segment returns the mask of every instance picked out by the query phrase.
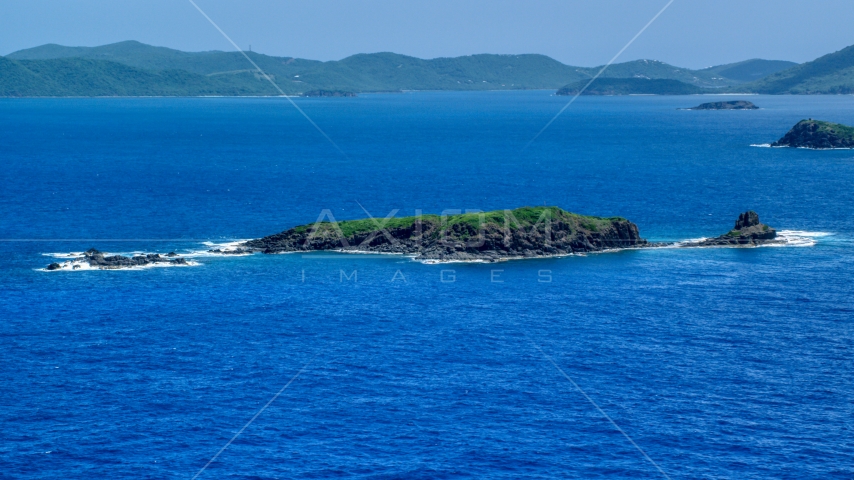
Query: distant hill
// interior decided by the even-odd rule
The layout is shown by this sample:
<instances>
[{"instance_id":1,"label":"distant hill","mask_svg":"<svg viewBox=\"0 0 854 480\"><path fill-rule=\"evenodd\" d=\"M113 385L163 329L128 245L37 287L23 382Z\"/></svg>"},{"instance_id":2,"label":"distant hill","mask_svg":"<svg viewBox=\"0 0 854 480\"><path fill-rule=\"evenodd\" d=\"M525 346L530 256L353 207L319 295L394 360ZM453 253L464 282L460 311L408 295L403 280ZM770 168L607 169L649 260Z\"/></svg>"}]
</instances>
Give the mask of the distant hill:
<instances>
[{"instance_id":1,"label":"distant hill","mask_svg":"<svg viewBox=\"0 0 854 480\"><path fill-rule=\"evenodd\" d=\"M817 59L773 74L758 81L745 85L744 91L769 94L854 94L854 46L850 46L839 51L821 57Z\"/></svg>"},{"instance_id":2,"label":"distant hill","mask_svg":"<svg viewBox=\"0 0 854 480\"><path fill-rule=\"evenodd\" d=\"M274 88L265 81L256 79L251 73L226 77L208 77L181 70L166 70L156 71L144 70L109 61L78 58L64 58L45 60L11 60L0 56L0 96L10 97L57 96L141 96L270 95L277 94Z\"/></svg>"},{"instance_id":3,"label":"distant hill","mask_svg":"<svg viewBox=\"0 0 854 480\"><path fill-rule=\"evenodd\" d=\"M546 56L533 54L519 55L497 55L487 54L450 58L439 58L427 60L391 53L357 54L336 62L326 62L301 71L299 79L306 83L329 89L335 88L360 92L414 90L484 90L507 89L552 89L566 83L566 78L577 79L584 77L570 67Z\"/></svg>"},{"instance_id":4,"label":"distant hill","mask_svg":"<svg viewBox=\"0 0 854 480\"><path fill-rule=\"evenodd\" d=\"M667 79L703 87L723 87L741 82L731 79L723 78L716 74L700 70L693 70L677 67L660 61L650 60L638 60L629 62L614 64L608 67L603 76L609 78ZM602 67L591 68L579 68L578 70L587 74L588 78L592 78Z\"/></svg>"},{"instance_id":5,"label":"distant hill","mask_svg":"<svg viewBox=\"0 0 854 480\"><path fill-rule=\"evenodd\" d=\"M185 52L164 47L157 47L134 41L126 41L97 47L69 47L50 44L11 53L6 57L15 60L41 60L63 58L81 58L110 61L146 70L165 70L176 69L204 75L215 74L225 74L254 69L239 52L208 51L204 52ZM279 58L251 52L246 53L267 72L274 75L287 76L309 67L324 63L319 61L290 58Z\"/></svg>"},{"instance_id":6,"label":"distant hill","mask_svg":"<svg viewBox=\"0 0 854 480\"><path fill-rule=\"evenodd\" d=\"M699 70L699 72L712 74L713 76L741 82L748 82L755 81L776 73L798 65L794 62L775 60L752 59L745 61L711 67L705 69Z\"/></svg>"},{"instance_id":7,"label":"distant hill","mask_svg":"<svg viewBox=\"0 0 854 480\"><path fill-rule=\"evenodd\" d=\"M274 95L278 92L259 75L239 52L187 52L130 41L95 47L72 47L50 44L11 53L0 65L0 96L20 96L187 95ZM601 67L592 68L569 66L541 54L503 55L486 54L426 60L388 52L354 55L338 61L326 62L246 52L270 76L286 94L295 95L321 91L352 93L412 90L468 90L553 89L594 77ZM773 61L755 60L729 65L727 69L689 70L650 59L611 65L605 73L605 77L644 80L675 80L691 86L721 88L737 84L743 79L772 70ZM732 70L733 79L723 75L724 70ZM648 89L650 84L634 83Z\"/></svg>"},{"instance_id":8,"label":"distant hill","mask_svg":"<svg viewBox=\"0 0 854 480\"><path fill-rule=\"evenodd\" d=\"M685 95L705 93L703 88L676 80L666 79L624 78L604 78L600 77L585 90L581 95L623 95L638 94L661 95ZM584 80L564 86L555 93L558 95L576 95L590 80Z\"/></svg>"},{"instance_id":9,"label":"distant hill","mask_svg":"<svg viewBox=\"0 0 854 480\"><path fill-rule=\"evenodd\" d=\"M266 72L271 75L286 93L298 93L317 90L329 90L358 92L421 90L555 89L569 81L584 78L584 74L575 71L575 67L565 65L544 55L478 55L427 60L391 53L358 54L339 61L323 62L303 59L276 57L250 52L246 53ZM56 45L45 45L12 53L6 57L13 60L34 62L66 58L77 58L118 63L147 71L180 70L221 80L233 76L252 74L253 68L239 52L183 52L162 47L155 47L131 41L96 47L67 47Z\"/></svg>"}]
</instances>

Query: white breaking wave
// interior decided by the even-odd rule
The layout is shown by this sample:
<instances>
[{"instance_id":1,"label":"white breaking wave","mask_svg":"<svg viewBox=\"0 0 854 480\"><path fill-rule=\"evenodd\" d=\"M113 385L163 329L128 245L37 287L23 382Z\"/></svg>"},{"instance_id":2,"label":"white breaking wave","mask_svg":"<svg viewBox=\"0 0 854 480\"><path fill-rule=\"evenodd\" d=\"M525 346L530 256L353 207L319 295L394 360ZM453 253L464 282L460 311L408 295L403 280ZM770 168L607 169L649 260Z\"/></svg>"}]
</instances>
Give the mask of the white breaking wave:
<instances>
[{"instance_id":1,"label":"white breaking wave","mask_svg":"<svg viewBox=\"0 0 854 480\"><path fill-rule=\"evenodd\" d=\"M821 151L822 150L852 150L852 148L848 147L842 147L826 148L822 148L802 147L797 147L798 149L817 150Z\"/></svg>"},{"instance_id":2,"label":"white breaking wave","mask_svg":"<svg viewBox=\"0 0 854 480\"><path fill-rule=\"evenodd\" d=\"M681 248L687 245L701 242L713 237L699 237L697 238L687 239L679 241L673 243L673 245L669 247L662 247L665 248Z\"/></svg>"},{"instance_id":3,"label":"white breaking wave","mask_svg":"<svg viewBox=\"0 0 854 480\"><path fill-rule=\"evenodd\" d=\"M84 256L84 252L65 252L43 253L40 255L61 259L76 259ZM119 252L100 252L105 256L110 256L119 255L129 257L158 253L149 251L133 250L135 251ZM162 252L160 255L164 255Z\"/></svg>"},{"instance_id":4,"label":"white breaking wave","mask_svg":"<svg viewBox=\"0 0 854 480\"><path fill-rule=\"evenodd\" d=\"M746 248L769 247L809 247L814 246L818 243L817 239L834 235L835 234L829 232L793 230L781 230L777 232L777 239L783 243L772 243L761 245L729 245L701 246L695 245L712 237L704 237L681 240L667 246L656 248Z\"/></svg>"},{"instance_id":5,"label":"white breaking wave","mask_svg":"<svg viewBox=\"0 0 854 480\"><path fill-rule=\"evenodd\" d=\"M852 148L845 147L833 148L824 148L802 147L795 147L798 149L815 150L819 151L828 150L852 150ZM762 144L751 144L750 147L767 148L791 148L788 146L773 146L767 142Z\"/></svg>"},{"instance_id":6,"label":"white breaking wave","mask_svg":"<svg viewBox=\"0 0 854 480\"><path fill-rule=\"evenodd\" d=\"M788 246L793 247L808 247L816 245L818 243L817 239L834 235L830 232L819 232L795 230L780 230L778 233L777 238L785 241L785 244L776 244L762 245L769 247L784 247Z\"/></svg>"},{"instance_id":7,"label":"white breaking wave","mask_svg":"<svg viewBox=\"0 0 854 480\"><path fill-rule=\"evenodd\" d=\"M58 252L56 253L42 253L41 255L54 258L61 259L66 259L75 258L83 256L83 252Z\"/></svg>"},{"instance_id":8,"label":"white breaking wave","mask_svg":"<svg viewBox=\"0 0 854 480\"><path fill-rule=\"evenodd\" d=\"M201 257L237 256L245 256L252 255L252 253L237 253L238 247L250 239L243 239L223 243L207 242L202 243L206 248L199 250L193 250L187 253L181 256L194 258ZM221 250L221 252L213 252L210 250Z\"/></svg>"}]
</instances>

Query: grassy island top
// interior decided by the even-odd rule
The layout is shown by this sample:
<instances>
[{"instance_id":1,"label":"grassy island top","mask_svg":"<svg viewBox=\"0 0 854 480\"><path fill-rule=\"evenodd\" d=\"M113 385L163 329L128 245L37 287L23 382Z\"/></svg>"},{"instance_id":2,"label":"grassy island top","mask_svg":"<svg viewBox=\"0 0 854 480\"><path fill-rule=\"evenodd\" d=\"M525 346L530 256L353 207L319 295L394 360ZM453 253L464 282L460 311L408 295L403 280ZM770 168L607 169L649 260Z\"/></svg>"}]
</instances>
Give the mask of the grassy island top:
<instances>
[{"instance_id":1,"label":"grassy island top","mask_svg":"<svg viewBox=\"0 0 854 480\"><path fill-rule=\"evenodd\" d=\"M824 133L834 135L849 140L854 141L854 127L836 123L810 119L806 119L800 121L793 129L815 126L815 132L820 133Z\"/></svg>"},{"instance_id":2,"label":"grassy island top","mask_svg":"<svg viewBox=\"0 0 854 480\"><path fill-rule=\"evenodd\" d=\"M439 226L440 230L453 229L457 225L479 229L503 229L509 227L510 230L527 229L538 224L563 222L571 226L576 226L591 231L598 231L606 228L616 222L628 221L621 217L601 217L578 215L553 206L523 207L512 210L500 210L478 213L466 213L445 215L427 214L420 216L399 217L386 220L382 218L350 220L335 222L345 237L378 231L382 228L389 230L412 228L420 218L426 232L431 226ZM311 230L315 224L308 224L293 228L294 233L301 233ZM332 222L324 221L318 225L318 230L334 230Z\"/></svg>"}]
</instances>

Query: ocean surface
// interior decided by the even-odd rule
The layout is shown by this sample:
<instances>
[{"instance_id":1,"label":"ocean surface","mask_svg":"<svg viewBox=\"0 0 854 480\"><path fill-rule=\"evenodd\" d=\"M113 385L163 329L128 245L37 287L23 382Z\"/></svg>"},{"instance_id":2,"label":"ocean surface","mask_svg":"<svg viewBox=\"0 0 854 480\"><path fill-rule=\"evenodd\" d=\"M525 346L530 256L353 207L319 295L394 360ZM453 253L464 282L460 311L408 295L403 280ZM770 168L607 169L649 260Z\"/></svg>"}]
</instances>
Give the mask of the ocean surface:
<instances>
[{"instance_id":1,"label":"ocean surface","mask_svg":"<svg viewBox=\"0 0 854 480\"><path fill-rule=\"evenodd\" d=\"M0 478L193 478L362 478L494 478L852 479L854 465L854 150L817 151L752 147L776 140L803 117L854 124L854 96L749 96L761 111L688 111L677 109L728 97L581 97L526 150L525 145L568 100L545 91L364 95L357 98L295 100L347 155L342 155L282 98L1 99L0 108ZM807 239L800 247L732 249L658 249L487 264L426 265L398 256L319 254L228 257L204 254L210 245L263 236L315 221L325 208L338 219L379 217L471 209L490 210L547 204L588 215L627 217L648 240L679 240L723 234L749 208L765 223ZM190 254L197 266L115 271L42 271L55 256L92 247L112 253L150 252ZM240 435L201 471L239 431Z\"/></svg>"}]
</instances>

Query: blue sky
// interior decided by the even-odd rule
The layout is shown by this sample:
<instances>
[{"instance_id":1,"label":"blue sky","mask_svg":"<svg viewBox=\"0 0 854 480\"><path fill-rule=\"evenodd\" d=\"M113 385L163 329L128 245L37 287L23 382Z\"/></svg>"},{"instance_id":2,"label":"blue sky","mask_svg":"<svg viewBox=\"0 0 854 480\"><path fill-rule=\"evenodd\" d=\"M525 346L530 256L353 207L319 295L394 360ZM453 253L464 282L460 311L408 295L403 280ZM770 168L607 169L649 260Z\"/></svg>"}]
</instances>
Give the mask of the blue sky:
<instances>
[{"instance_id":1,"label":"blue sky","mask_svg":"<svg viewBox=\"0 0 854 480\"><path fill-rule=\"evenodd\" d=\"M592 66L605 63L665 4L667 0L540 0L518 1L496 0L348 0L195 0L240 45L263 53L324 60L332 60L363 52L391 51L426 58L484 53L543 53L571 65ZM619 61L646 58L696 68L753 58L781 59L804 62L854 43L854 0L677 0L623 55ZM231 50L230 46L186 0L29 0L0 2L0 54L47 43L92 46L130 39L185 50Z\"/></svg>"}]
</instances>

